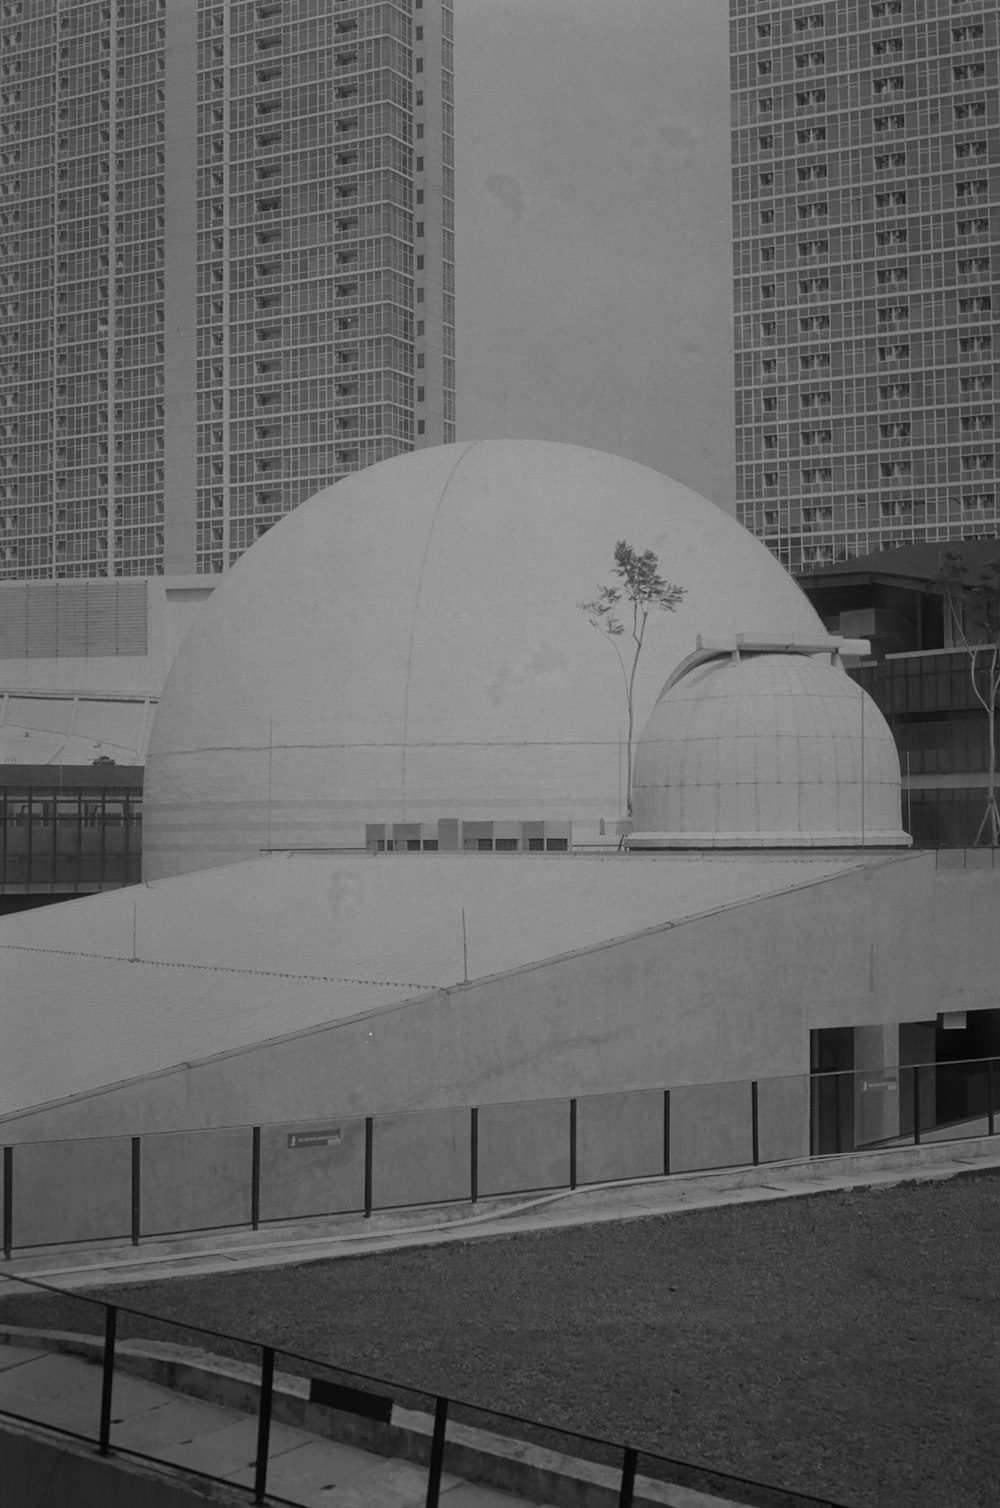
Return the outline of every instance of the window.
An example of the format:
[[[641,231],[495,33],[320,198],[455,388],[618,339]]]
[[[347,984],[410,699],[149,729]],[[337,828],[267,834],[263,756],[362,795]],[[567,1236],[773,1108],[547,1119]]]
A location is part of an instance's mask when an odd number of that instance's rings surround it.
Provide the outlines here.
[[[801,370],[814,370],[820,368],[829,368],[831,359],[829,353],[823,352],[816,352],[801,355],[799,359]]]
[[[828,214],[828,201],[812,201],[801,203],[797,206],[798,219],[803,220],[825,218]]]
[[[960,297],[958,303],[960,313],[967,314],[991,311],[991,297],[988,293],[968,296]]]
[[[820,331],[828,331],[830,327],[830,316],[826,314],[812,314],[799,317],[799,328],[801,333],[814,333]]]
[[[961,430],[966,433],[993,430],[993,419],[991,414],[962,415],[961,422]]]
[[[809,393],[800,394],[800,404],[803,409],[809,410],[830,405],[832,400],[832,393],[828,390],[819,390]]]
[[[827,255],[829,252],[829,241],[826,239],[819,239],[800,242],[798,244],[799,255],[806,257],[818,255]]]
[[[874,128],[876,132],[901,129],[905,128],[905,115],[900,113],[874,117]]]
[[[826,142],[826,126],[810,126],[797,129],[796,134],[797,141],[801,145],[807,145],[811,143],[819,143]]]
[[[796,105],[801,108],[822,104],[826,102],[826,88],[813,88],[796,92]]]
[[[901,54],[903,50],[903,42],[901,37],[891,37],[875,40],[872,45],[872,52],[875,57]]]
[[[907,399],[910,397],[911,389],[909,382],[899,382],[881,385],[879,391],[881,399],[888,401]]]
[[[908,343],[894,343],[896,344],[879,345],[878,350],[879,360],[904,360],[910,357],[910,347]]]
[[[960,219],[956,222],[957,233],[963,236],[967,235],[988,233],[990,226],[989,216],[979,216],[974,218]]]
[[[809,429],[801,431],[801,440],[803,444],[809,446],[821,444],[829,444],[832,440],[832,431],[826,427],[822,429]]]
[[[774,260],[775,250],[773,246],[762,246],[760,249],[760,258],[762,262],[770,262]]]
[[[825,53],[819,50],[815,50],[795,55],[795,64],[797,69],[802,69],[822,66],[825,61]]]
[[[902,0],[873,0],[871,11],[873,19],[881,19],[901,14],[902,8]]]
[[[985,63],[981,61],[973,61],[968,63],[953,66],[953,78],[955,82],[966,82],[984,77],[985,73]]]
[[[958,272],[965,275],[969,274],[986,273],[990,272],[990,258],[986,255],[967,258],[959,258],[957,264]]]
[[[962,392],[992,391],[993,382],[992,374],[977,374],[970,376],[961,377],[961,388]]]
[[[763,187],[769,187],[773,186],[774,180],[774,172],[769,170],[759,172],[759,184]]]
[[[756,31],[758,38],[764,39],[770,36],[772,27],[770,22],[762,22],[757,24]]]
[[[814,485],[823,483],[832,479],[832,468],[825,466],[818,467],[802,467],[801,472],[801,478],[803,485]]]
[[[973,157],[984,157],[987,153],[987,144],[985,140],[976,140],[956,144],[955,151],[956,158],[963,159]]]
[[[773,134],[761,134],[758,138],[759,149],[763,151],[772,150],[774,142]]]
[[[906,190],[900,189],[876,193],[875,198],[876,208],[892,208],[905,206],[907,202]]]
[[[904,267],[879,268],[876,275],[878,284],[882,285],[903,283],[908,281],[908,269]]]
[[[797,181],[804,182],[815,181],[828,178],[827,164],[820,163],[797,167]]]
[[[877,306],[877,319],[880,324],[892,324],[906,320],[909,316],[909,306],[900,304]]]
[[[766,299],[772,299],[775,297],[776,285],[773,283],[761,283],[761,296]]]
[[[761,113],[770,113],[773,109],[773,101],[771,97],[758,97],[758,111]]]
[[[776,471],[766,470],[763,473],[763,481],[765,486],[770,487],[776,487],[778,482],[778,474]]]
[[[985,101],[971,101],[963,103],[955,103],[954,112],[956,120],[964,120],[986,116]]]
[[[876,169],[882,171],[891,169],[904,168],[906,164],[906,153],[900,152],[876,154],[874,158],[874,165]]]
[[[757,70],[759,75],[768,75],[772,73],[773,64],[771,58],[762,58],[757,60]]]
[[[895,460],[880,462],[880,475],[886,479],[894,479],[902,477],[910,477],[912,472],[912,463],[908,460]]]
[[[759,217],[761,225],[770,225],[774,223],[775,213],[773,209],[768,208],[760,211]]]
[[[895,420],[880,424],[880,433],[883,439],[897,440],[909,438],[911,433],[911,422],[900,420]]]
[[[877,77],[873,79],[873,88],[876,95],[881,96],[902,91],[904,87],[903,75]]]
[[[801,32],[811,30],[819,30],[823,28],[824,24],[824,18],[822,13],[818,12],[806,15],[802,15],[795,17],[794,22],[795,30]]]
[[[978,334],[959,338],[960,352],[964,354],[973,354],[992,350],[992,334]]]
[[[814,294],[828,292],[830,285],[829,278],[818,276],[799,280],[798,287],[800,294]]]

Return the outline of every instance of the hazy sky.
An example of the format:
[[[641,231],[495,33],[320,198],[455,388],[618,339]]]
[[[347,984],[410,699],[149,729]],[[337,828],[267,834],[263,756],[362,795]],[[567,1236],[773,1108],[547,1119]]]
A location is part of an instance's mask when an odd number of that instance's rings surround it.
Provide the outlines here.
[[[731,510],[733,494],[733,440],[728,33],[726,0],[455,0],[458,437],[464,439],[506,435],[570,441],[622,454],[665,471]]]

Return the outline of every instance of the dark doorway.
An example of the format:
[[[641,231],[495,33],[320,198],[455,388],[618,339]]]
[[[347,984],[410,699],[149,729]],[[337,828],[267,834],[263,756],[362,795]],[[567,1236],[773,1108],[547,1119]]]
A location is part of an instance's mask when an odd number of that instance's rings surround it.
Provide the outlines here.
[[[853,1068],[854,1064],[854,1031],[852,1027],[813,1030],[810,1034],[811,1107],[811,1156],[851,1151],[855,1149]]]

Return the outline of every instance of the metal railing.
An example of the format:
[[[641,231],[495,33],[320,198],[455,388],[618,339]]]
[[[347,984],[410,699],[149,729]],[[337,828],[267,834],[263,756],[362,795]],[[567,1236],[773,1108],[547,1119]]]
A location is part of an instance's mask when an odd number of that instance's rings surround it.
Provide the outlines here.
[[[965,1136],[993,1135],[1000,1096],[999,1059],[983,1058],[560,1098],[179,1132],[10,1144],[2,1148],[2,1255],[54,1247],[142,1241],[219,1230],[258,1229],[338,1215],[370,1216],[381,1211],[474,1204],[490,1199],[862,1151]]]
[[[401,1458],[426,1471],[425,1504],[437,1508],[445,1472],[535,1501],[539,1490],[553,1504],[577,1504],[586,1495],[625,1508],[640,1502],[663,1502],[661,1484],[672,1484],[766,1508],[843,1508],[830,1500],[615,1441],[475,1404],[448,1394],[419,1392],[384,1379],[336,1367],[327,1361],[202,1326],[181,1324],[141,1309],[82,1296],[39,1280],[18,1277],[3,1279],[5,1319],[0,1319],[0,1332],[22,1348],[32,1348],[32,1328],[10,1322],[23,1303],[30,1307],[25,1319],[46,1321],[47,1335],[37,1337],[36,1349],[57,1348],[100,1364],[80,1371],[93,1374],[92,1397],[76,1389],[71,1425],[67,1423],[65,1382],[50,1400],[36,1383],[0,1406],[0,1427],[4,1417],[95,1446],[99,1456],[133,1458],[234,1487],[234,1475],[245,1475],[247,1502],[299,1504],[306,1500],[269,1486],[275,1458],[271,1448],[274,1426],[290,1424],[321,1439],[348,1443],[374,1456]],[[212,1402],[213,1410],[225,1405],[255,1422],[255,1445],[244,1472],[219,1474],[184,1459],[184,1443],[197,1452],[197,1432],[188,1418],[183,1440],[168,1446],[168,1454],[130,1444],[128,1405],[115,1404],[116,1384],[124,1375],[149,1381],[162,1374],[165,1386]],[[45,1299],[55,1304],[56,1323],[71,1321],[75,1331],[54,1337]],[[122,1329],[154,1341],[147,1351],[133,1339],[125,1346],[121,1340]],[[29,1296],[9,1303],[10,1291],[24,1287]],[[139,1417],[152,1406],[146,1394],[136,1405]],[[175,1333],[182,1339],[164,1350],[162,1336]],[[90,1403],[89,1427],[80,1407]],[[187,1368],[177,1363],[190,1354]]]

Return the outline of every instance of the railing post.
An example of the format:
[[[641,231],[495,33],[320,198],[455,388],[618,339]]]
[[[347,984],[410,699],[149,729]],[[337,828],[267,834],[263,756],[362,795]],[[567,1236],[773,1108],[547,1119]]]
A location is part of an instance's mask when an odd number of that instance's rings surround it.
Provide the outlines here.
[[[2,1196],[3,1212],[3,1255],[5,1259],[11,1259],[13,1239],[13,1146],[6,1144],[3,1148],[3,1192]]]
[[[663,1173],[667,1177],[671,1171],[671,1101],[670,1090],[666,1088],[663,1092]]]
[[[275,1353],[272,1347],[263,1346],[262,1357],[254,1488],[254,1505],[262,1505],[265,1501],[272,1402]]]
[[[569,1107],[569,1186],[571,1190],[575,1190],[577,1186],[577,1098],[570,1098]]]
[[[919,1065],[914,1065],[913,1070],[913,1133],[914,1145],[920,1145],[921,1136],[920,1117],[920,1072]]]
[[[751,1120],[752,1142],[752,1162],[755,1167],[759,1164],[759,1116],[758,1093],[758,1081],[754,1080],[751,1084]]]
[[[135,1135],[131,1140],[131,1150],[130,1235],[132,1246],[138,1247],[141,1231],[141,1137]]]
[[[478,1200],[478,1107],[471,1107],[470,1112],[470,1200],[474,1205]]]
[[[370,1218],[372,1211],[373,1189],[373,1117],[369,1116],[365,1118],[364,1192],[364,1218]]]
[[[632,1508],[635,1481],[637,1466],[637,1450],[626,1447],[624,1451],[621,1483],[619,1498],[619,1508]]]
[[[988,1134],[992,1137],[995,1133],[995,1110],[994,1103],[993,1082],[996,1060],[990,1058],[987,1064],[987,1102],[988,1124]]]
[[[251,1201],[251,1225],[253,1232],[259,1229],[260,1217],[261,1129],[259,1125],[254,1125],[252,1129]]]
[[[99,1428],[99,1455],[108,1456],[110,1449],[110,1433],[115,1351],[117,1308],[113,1305],[107,1305],[105,1316],[105,1334],[102,1369],[102,1385]]]
[[[433,1435],[432,1439],[426,1500],[426,1508],[438,1508],[443,1463],[448,1407],[448,1398],[439,1396],[436,1400]]]

